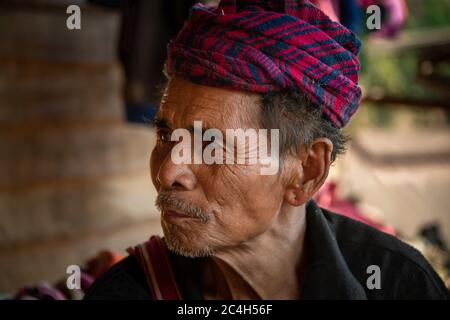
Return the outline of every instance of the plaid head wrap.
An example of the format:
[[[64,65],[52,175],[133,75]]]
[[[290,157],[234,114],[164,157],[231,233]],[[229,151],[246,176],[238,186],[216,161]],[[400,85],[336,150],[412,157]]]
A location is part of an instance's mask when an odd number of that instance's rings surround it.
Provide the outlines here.
[[[297,90],[307,95],[313,104],[320,108],[325,116],[338,128],[345,126],[360,104],[361,92],[358,83],[359,62],[357,56],[361,44],[354,34],[339,23],[333,21],[307,0],[222,0],[217,7],[210,7],[199,4],[194,5],[191,10],[190,17],[174,40],[169,43],[166,68],[169,75],[178,75],[192,82],[205,85],[228,88],[260,93],[288,90]]]

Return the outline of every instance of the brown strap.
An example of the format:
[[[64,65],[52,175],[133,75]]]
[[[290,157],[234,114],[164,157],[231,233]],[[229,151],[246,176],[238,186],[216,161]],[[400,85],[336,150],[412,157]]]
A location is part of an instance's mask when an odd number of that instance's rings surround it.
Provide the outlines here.
[[[146,276],[147,281],[153,300],[181,300],[182,298],[178,288],[174,274],[171,267],[165,244],[159,236],[152,236],[148,241],[133,248],[128,249],[128,252],[136,257]]]

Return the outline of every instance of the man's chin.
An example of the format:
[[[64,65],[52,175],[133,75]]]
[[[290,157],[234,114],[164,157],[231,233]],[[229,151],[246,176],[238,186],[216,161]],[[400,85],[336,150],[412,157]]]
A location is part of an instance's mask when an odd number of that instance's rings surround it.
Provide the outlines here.
[[[194,247],[186,245],[183,243],[178,241],[171,238],[164,237],[164,240],[168,249],[174,253],[184,257],[190,258],[194,258],[209,257],[214,255],[214,250],[207,246],[203,247]]]
[[[183,240],[179,239],[175,236],[167,235],[165,233],[164,240],[166,245],[169,250],[174,253],[185,257],[192,258],[208,257],[213,255],[215,251],[209,246],[204,246],[192,244],[192,243],[188,244]]]
[[[164,235],[164,240],[168,249],[172,252],[182,256],[191,258],[206,257],[212,256],[215,251],[213,246],[209,243],[207,239],[202,238],[202,236],[196,237],[192,235],[201,235],[206,233],[206,230],[202,230],[195,228],[190,228],[186,226],[182,226],[165,222],[167,221],[162,220],[162,227]]]

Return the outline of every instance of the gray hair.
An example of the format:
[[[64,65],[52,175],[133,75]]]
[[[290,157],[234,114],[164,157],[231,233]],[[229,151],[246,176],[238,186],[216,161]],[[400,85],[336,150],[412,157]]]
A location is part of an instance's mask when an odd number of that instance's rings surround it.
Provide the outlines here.
[[[303,94],[296,92],[276,92],[262,95],[261,100],[262,108],[260,116],[260,124],[262,128],[269,129],[279,129],[280,143],[280,154],[282,157],[288,154],[298,154],[301,147],[310,145],[314,139],[321,138],[327,138],[333,143],[333,150],[331,156],[332,163],[337,156],[345,152],[347,137],[327,119],[322,114],[321,110],[312,104],[308,98]]]

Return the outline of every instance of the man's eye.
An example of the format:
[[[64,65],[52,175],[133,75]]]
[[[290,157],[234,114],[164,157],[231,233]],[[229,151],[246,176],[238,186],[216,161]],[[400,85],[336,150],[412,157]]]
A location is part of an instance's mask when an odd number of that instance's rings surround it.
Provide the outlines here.
[[[157,132],[157,140],[159,144],[164,144],[170,142],[170,135],[168,131],[160,130],[158,131]]]

